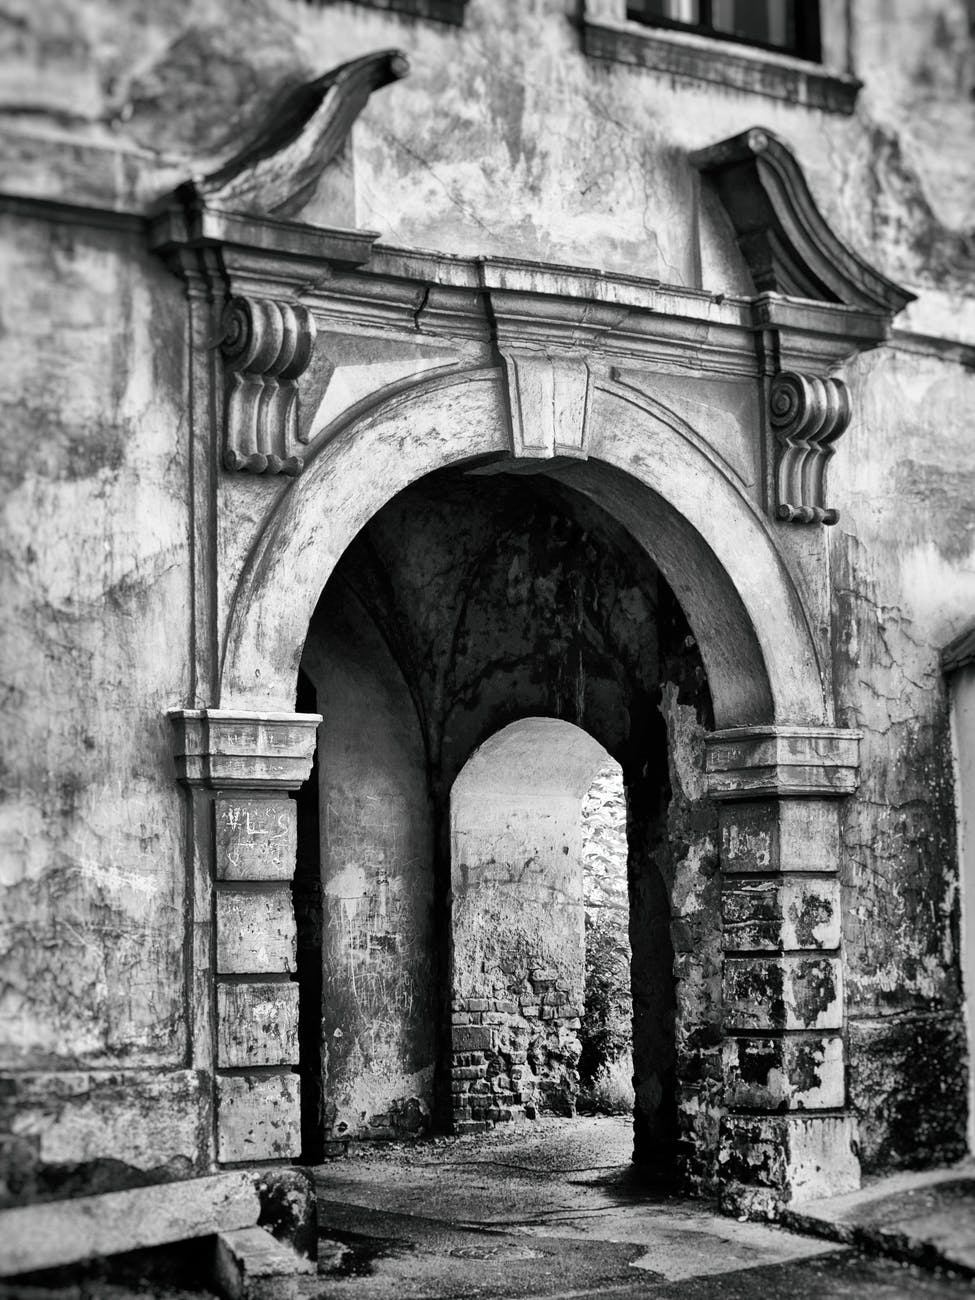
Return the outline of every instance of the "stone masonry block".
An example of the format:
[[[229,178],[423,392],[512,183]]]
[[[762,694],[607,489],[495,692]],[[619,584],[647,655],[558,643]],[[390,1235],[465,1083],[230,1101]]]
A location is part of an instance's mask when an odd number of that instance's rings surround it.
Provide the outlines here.
[[[770,879],[731,878],[723,881],[721,902],[724,951],[837,949],[841,939],[840,885],[838,878],[788,876]]]
[[[453,1026],[452,1033],[452,1046],[454,1052],[489,1051],[493,1049],[495,1031],[490,1026],[476,1025],[461,1026]]]
[[[787,1205],[856,1190],[860,1184],[860,1172],[856,1152],[856,1127],[850,1116],[820,1116],[792,1114],[777,1116],[725,1116],[721,1122],[718,1157],[721,1207],[731,1212],[773,1213]]]
[[[320,714],[245,713],[215,709],[173,711],[170,715],[174,731],[174,755],[178,779],[187,783],[221,789],[235,788],[260,789],[296,789],[307,779],[311,766]]]
[[[786,1036],[775,1038],[753,1038],[741,1037],[726,1039],[722,1047],[725,1104],[732,1109],[777,1110],[839,1109],[845,1104],[845,1085],[843,1039],[838,1035]]]
[[[291,798],[271,799],[218,797],[214,803],[216,859],[216,877],[225,880],[289,880],[294,876],[297,841],[297,805]]]
[[[217,1077],[217,1144],[219,1161],[224,1163],[295,1158],[300,1154],[300,1104],[299,1079],[295,1073],[275,1075]]]
[[[298,1255],[288,1244],[279,1241],[261,1226],[217,1234],[214,1255],[214,1279],[220,1294],[233,1300],[297,1300],[298,1293],[297,1278],[315,1271],[314,1263]]]
[[[800,727],[784,725],[762,725],[712,732],[707,736],[705,762],[709,792],[712,798],[737,800],[772,796],[810,796],[839,797],[855,792],[858,782],[860,732],[828,727]]]
[[[292,1064],[298,1062],[298,985],[290,983],[248,983],[244,984],[220,983],[216,991],[217,1017],[217,1065],[222,1068]]]
[[[726,1031],[825,1029],[842,1028],[843,998],[841,961],[837,958],[783,955],[775,958],[725,958],[723,974],[723,1018]]]
[[[296,959],[296,928],[290,891],[286,886],[267,892],[221,891],[216,895],[217,969],[220,974],[294,972]]]
[[[832,802],[808,799],[776,799],[726,803],[719,806],[720,856],[722,870],[726,872],[832,872],[839,868],[839,825],[837,805]]]
[[[211,1235],[221,1231],[256,1225],[261,1205],[251,1175],[244,1170],[90,1196],[78,1197],[0,1211],[0,1277],[72,1264],[79,1261]]]

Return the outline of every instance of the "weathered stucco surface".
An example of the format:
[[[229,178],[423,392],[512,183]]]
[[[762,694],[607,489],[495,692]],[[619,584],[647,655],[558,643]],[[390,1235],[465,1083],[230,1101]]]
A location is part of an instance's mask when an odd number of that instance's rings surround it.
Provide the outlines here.
[[[0,859],[0,1060],[5,1071],[5,1104],[26,1107],[14,1131],[13,1194],[31,1186],[34,1159],[58,1167],[69,1182],[72,1167],[98,1157],[141,1169],[198,1159],[199,1094],[186,1066],[181,799],[171,780],[166,709],[187,692],[189,651],[186,483],[172,468],[186,453],[182,304],[168,276],[148,259],[139,240],[5,218],[0,246],[4,292],[2,312],[4,522],[2,543],[4,764]]]
[[[395,499],[370,525],[370,507],[449,455],[503,451],[503,397],[450,394],[382,429],[383,465],[371,432],[340,430],[315,495],[300,498],[286,482],[219,476],[213,539],[201,523],[207,448],[190,449],[191,391],[216,340],[189,349],[183,286],[147,249],[138,220],[108,230],[13,208],[0,217],[2,399],[4,800],[0,804],[0,1049],[5,1197],[22,1199],[198,1170],[212,1157],[209,1073],[191,1041],[190,934],[192,855],[172,762],[167,709],[211,702],[209,678],[240,590],[248,648],[228,691],[266,693],[286,709],[313,597],[338,562],[304,664],[328,719],[319,756],[322,922],[316,954],[326,990],[328,1053],[321,1070],[329,1133],[418,1131],[430,1121],[448,1014],[445,957],[449,787],[475,747],[514,718],[539,713],[582,725],[623,763],[631,809],[632,943],[646,998],[676,997],[677,1020],[635,1063],[644,1118],[671,1096],[687,1151],[714,1151],[722,1094],[717,814],[704,793],[703,734],[715,723],[702,663],[677,604],[633,539],[571,485],[571,468],[539,479],[440,477]],[[866,1169],[949,1159],[964,1147],[965,1069],[958,954],[958,879],[945,695],[937,651],[970,620],[975,593],[970,432],[975,337],[970,6],[959,0],[876,0],[823,6],[864,86],[852,117],[585,57],[570,0],[470,0],[463,28],[408,19],[352,3],[46,0],[8,5],[0,19],[0,131],[5,191],[143,214],[180,181],[227,160],[282,90],[348,58],[394,45],[408,52],[412,75],[372,97],[304,220],[377,229],[384,244],[590,266],[707,290],[712,323],[752,284],[721,206],[686,154],[759,123],[793,146],[828,222],[871,262],[918,293],[890,343],[845,366],[856,413],[830,468],[841,523],[824,537],[771,525],[775,552],[806,603],[808,643],[832,647],[818,667],[840,723],[863,730],[860,795],[844,804],[841,866],[850,1093]],[[696,356],[654,370],[625,367],[614,379],[674,408],[711,458],[660,454],[664,432],[640,410],[625,417],[633,470],[666,461],[671,486],[703,472],[699,526],[745,593],[723,627],[721,703],[736,662],[774,661],[796,618],[762,604],[761,528],[729,510],[733,493],[762,508],[761,392],[751,375],[696,380]],[[485,334],[435,338],[417,285],[412,332],[324,319],[302,416],[320,430],[388,384],[446,364],[497,364]],[[690,612],[714,576],[703,542],[682,575],[687,537],[658,502],[593,473],[590,490],[656,553]],[[282,516],[296,546],[253,566],[269,579],[252,627],[237,580],[273,501],[291,491],[305,517]],[[625,423],[617,399],[596,406],[595,446]],[[341,528],[313,519],[335,485]],[[771,694],[750,685],[735,703],[761,711]],[[692,1175],[707,1186],[715,1174],[705,1154]],[[215,644],[201,633],[212,596]],[[250,939],[273,944],[272,917]],[[768,1065],[742,1065],[749,1088]],[[345,539],[369,525],[340,562]]]
[[[861,794],[845,806],[843,872],[848,959],[846,996],[850,1028],[851,1098],[859,1114],[866,1167],[953,1157],[965,1149],[966,1076],[960,981],[957,853],[946,688],[937,657],[975,602],[975,520],[971,507],[975,478],[970,446],[970,412],[975,393],[972,370],[891,350],[863,358],[853,372],[863,413],[836,466],[849,485],[845,514],[832,536],[835,665],[840,717],[863,732]]]

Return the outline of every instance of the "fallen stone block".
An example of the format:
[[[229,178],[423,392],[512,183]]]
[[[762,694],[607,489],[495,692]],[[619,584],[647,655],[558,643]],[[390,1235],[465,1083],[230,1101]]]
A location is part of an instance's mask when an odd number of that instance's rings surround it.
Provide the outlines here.
[[[298,1277],[316,1273],[316,1265],[260,1227],[250,1227],[218,1234],[215,1247],[214,1282],[221,1295],[228,1300],[295,1300],[298,1294]]]
[[[261,1207],[251,1174],[239,1171],[62,1201],[43,1203],[0,1211],[0,1277],[73,1264],[87,1260],[256,1225]]]

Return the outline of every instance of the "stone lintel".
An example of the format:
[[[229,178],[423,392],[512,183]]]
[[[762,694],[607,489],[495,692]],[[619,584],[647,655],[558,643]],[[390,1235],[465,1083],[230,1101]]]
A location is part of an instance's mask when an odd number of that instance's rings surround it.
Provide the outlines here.
[[[840,957],[823,955],[780,954],[773,956],[725,957],[722,980],[723,1020],[725,1033],[784,1030],[841,1030],[843,1022],[843,973]]]
[[[841,915],[840,882],[836,875],[824,878],[798,874],[769,877],[733,877],[723,879],[721,902],[723,945],[726,952],[831,950],[839,948],[841,941]]]
[[[216,709],[174,710],[169,714],[174,730],[174,754],[178,779],[187,784],[214,789],[289,790],[300,788],[310,773],[320,715],[252,712]]]
[[[725,1091],[724,1102],[731,1110],[774,1111],[841,1109],[845,1104],[844,1046],[840,1034],[783,1034],[772,1037],[739,1036],[725,1039],[722,1046],[722,1065]]]
[[[764,725],[729,729],[712,733],[706,739],[706,768],[709,795],[716,800],[744,800],[771,796],[814,797],[840,797],[853,793],[858,784],[860,732],[840,728]]]
[[[860,1171],[856,1154],[857,1132],[854,1118],[847,1115],[821,1115],[793,1113],[776,1116],[752,1116],[726,1115],[721,1121],[719,1161],[721,1183],[720,1202],[724,1210],[736,1213],[772,1214],[789,1205],[859,1189]]]

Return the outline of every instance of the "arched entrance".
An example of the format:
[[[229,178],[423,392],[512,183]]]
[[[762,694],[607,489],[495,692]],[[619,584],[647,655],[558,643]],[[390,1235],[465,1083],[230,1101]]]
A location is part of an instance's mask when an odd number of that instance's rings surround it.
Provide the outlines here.
[[[593,381],[581,437],[570,454],[511,455],[511,427],[497,372],[481,371],[439,378],[381,404],[336,432],[280,498],[247,562],[230,609],[221,667],[221,709],[185,717],[186,730],[216,727],[222,718],[253,718],[256,744],[287,755],[307,754],[312,717],[268,711],[292,709],[305,632],[341,585],[335,578],[385,511],[391,519],[420,484],[436,485],[424,517],[436,519],[440,491],[488,483],[499,500],[570,501],[577,534],[586,510],[643,575],[655,573],[686,621],[683,641],[700,649],[700,672],[677,664],[670,694],[658,676],[649,695],[634,665],[645,645],[638,639],[614,686],[621,698],[639,686],[644,698],[616,708],[621,746],[663,722],[662,705],[672,732],[698,743],[696,760],[671,752],[669,766],[694,805],[685,821],[701,844],[683,857],[700,884],[709,844],[719,852],[725,887],[721,903],[716,871],[702,917],[683,928],[688,955],[674,961],[697,991],[697,1009],[676,1032],[698,1058],[678,1083],[679,1161],[690,1183],[710,1186],[718,1176],[742,1203],[768,1204],[805,1190],[842,1186],[855,1178],[848,1119],[843,1115],[842,994],[839,943],[835,796],[853,789],[856,739],[829,727],[830,707],[812,627],[772,532],[726,464],[681,420],[652,400],[607,379]],[[410,744],[432,774],[433,932],[447,876],[443,807],[450,783],[476,745],[526,710],[585,724],[589,673],[558,673],[542,655],[536,675],[509,676],[482,708],[465,708],[465,692],[454,678],[457,708],[435,737],[410,675],[427,650],[398,644],[395,621],[377,611],[376,600],[399,613],[400,583],[387,584],[368,582],[369,619],[404,680],[396,692],[417,712]],[[691,723],[681,713],[680,690],[696,683],[709,688],[707,706]],[[452,655],[483,643],[470,620],[453,628]],[[380,714],[359,689],[353,696],[365,731]],[[413,574],[413,590],[437,594],[438,573]],[[335,733],[335,709],[319,695],[316,708],[327,716],[323,744]],[[389,547],[403,555],[424,555],[393,528]],[[466,591],[484,593],[492,586],[474,564]],[[539,705],[535,690],[543,681],[559,698]],[[484,682],[492,676],[473,654],[467,665]],[[719,727],[704,755],[704,725]],[[570,567],[583,576],[593,567],[585,558]],[[448,985],[438,972],[434,1002]],[[439,1005],[436,1024],[446,1025],[447,1006]],[[256,1081],[247,1099],[258,1106]]]
[[[384,1138],[458,1125],[506,1120],[514,1090],[504,1106],[457,1105],[463,1084],[480,1078],[504,1023],[519,1037],[524,1023],[578,1020],[582,1002],[581,965],[572,992],[546,986],[544,938],[568,901],[558,886],[541,894],[516,922],[492,914],[511,888],[461,888],[458,834],[470,847],[471,810],[521,808],[537,831],[559,806],[571,812],[552,869],[580,871],[581,801],[595,773],[611,756],[619,761],[628,793],[634,966],[641,1049],[637,1135],[641,1153],[671,1156],[676,1146],[675,987],[712,986],[719,965],[715,857],[716,813],[698,797],[697,824],[669,835],[665,824],[670,794],[668,730],[684,712],[691,731],[677,736],[682,761],[703,768],[703,738],[712,713],[703,665],[679,604],[644,550],[592,499],[546,477],[445,471],[427,477],[397,495],[366,525],[337,565],[313,616],[301,663],[304,698],[329,720],[318,740],[317,793],[309,786],[299,797],[298,894],[313,901],[315,873],[321,863],[321,1009],[313,983],[301,995],[322,1040],[305,1044],[301,1071],[306,1085],[304,1130],[321,1125],[327,1141]],[[706,880],[680,891],[698,909],[702,891],[711,895],[711,932],[675,975],[668,899],[684,856]],[[543,1061],[540,1108],[557,1109],[555,1074],[567,1088],[562,1109],[572,1108],[568,1073],[539,1042],[507,1046]],[[490,800],[478,782],[501,737],[509,740]],[[720,1027],[716,999],[698,996],[688,1018]],[[507,929],[505,954],[488,955],[480,941]],[[317,923],[299,907],[299,952]],[[572,886],[576,919],[581,927],[580,877]],[[314,1122],[307,1115],[319,1091],[324,1105]],[[536,718],[529,736],[520,720]]]

